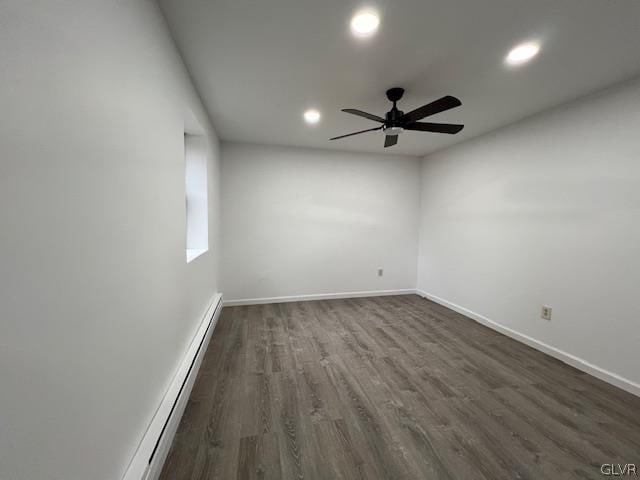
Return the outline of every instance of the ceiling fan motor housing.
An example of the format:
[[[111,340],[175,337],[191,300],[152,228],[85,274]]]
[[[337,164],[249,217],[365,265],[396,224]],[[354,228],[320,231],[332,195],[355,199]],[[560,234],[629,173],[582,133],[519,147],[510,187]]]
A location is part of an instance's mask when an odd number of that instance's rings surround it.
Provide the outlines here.
[[[394,107],[390,111],[386,113],[385,117],[385,127],[395,127],[400,126],[400,120],[404,112],[397,109],[394,104]]]

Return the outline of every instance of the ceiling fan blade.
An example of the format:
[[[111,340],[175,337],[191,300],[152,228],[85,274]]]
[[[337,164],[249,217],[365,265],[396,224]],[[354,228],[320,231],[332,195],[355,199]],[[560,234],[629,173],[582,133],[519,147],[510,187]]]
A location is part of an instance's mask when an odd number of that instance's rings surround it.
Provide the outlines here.
[[[398,139],[398,135],[387,135],[386,134],[384,147],[386,148],[394,145],[397,144]]]
[[[454,124],[435,123],[421,122],[415,122],[404,127],[405,130],[421,131],[428,132],[442,133],[451,134],[455,134],[461,131],[464,127],[464,125]]]
[[[423,118],[460,106],[461,104],[460,100],[452,96],[445,96],[433,102],[418,108],[405,114],[401,117],[401,121],[405,124],[409,124],[417,121]]]
[[[367,132],[379,130],[383,128],[382,126],[378,127],[377,127],[360,131],[356,132],[331,138],[330,140],[335,140],[351,136],[356,135]]]
[[[376,115],[371,114],[360,110],[354,109],[342,109],[342,111],[348,113],[369,119],[375,121],[382,123],[384,123],[385,119]]]

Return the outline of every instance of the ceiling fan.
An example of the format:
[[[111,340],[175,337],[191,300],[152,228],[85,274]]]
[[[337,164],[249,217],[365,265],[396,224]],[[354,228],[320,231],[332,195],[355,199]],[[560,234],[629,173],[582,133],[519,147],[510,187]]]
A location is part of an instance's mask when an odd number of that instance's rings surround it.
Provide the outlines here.
[[[405,130],[453,134],[460,132],[465,125],[453,124],[418,122],[423,118],[460,106],[460,100],[452,96],[445,96],[433,102],[406,113],[397,109],[396,102],[400,100],[404,93],[404,89],[397,87],[387,90],[386,96],[393,104],[392,109],[386,113],[385,118],[355,109],[345,109],[341,111],[382,123],[381,126],[331,138],[330,140],[335,140],[371,131],[381,130],[386,134],[384,148],[395,145],[398,140],[398,135]]]

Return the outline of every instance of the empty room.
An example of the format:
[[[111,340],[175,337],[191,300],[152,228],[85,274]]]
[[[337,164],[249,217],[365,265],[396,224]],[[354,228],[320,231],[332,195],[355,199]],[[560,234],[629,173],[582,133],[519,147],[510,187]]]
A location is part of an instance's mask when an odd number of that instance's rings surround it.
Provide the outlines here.
[[[0,480],[508,480],[635,478],[640,476],[640,4],[635,0],[0,0]]]

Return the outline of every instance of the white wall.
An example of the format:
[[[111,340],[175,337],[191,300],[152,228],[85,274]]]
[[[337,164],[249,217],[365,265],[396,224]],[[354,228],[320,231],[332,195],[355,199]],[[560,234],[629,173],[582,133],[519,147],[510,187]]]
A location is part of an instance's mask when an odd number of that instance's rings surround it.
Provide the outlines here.
[[[415,288],[418,229],[419,187],[419,160],[412,157],[343,153],[309,149],[222,143],[222,237],[221,286],[227,300],[249,299],[270,297]],[[385,269],[382,277],[377,276],[378,267]]]
[[[187,110],[192,110],[203,126],[209,123],[153,0],[110,1],[96,0],[7,0],[0,2],[0,246],[0,477],[4,480],[114,480],[121,478],[213,294],[217,291],[218,213],[218,147],[214,132],[207,128],[210,145],[210,251],[187,266],[185,259],[185,183],[183,131]]]
[[[640,383],[640,305],[638,298],[640,271],[640,81],[636,80],[425,158],[422,170],[422,212],[418,288],[483,316],[633,382]],[[552,322],[539,319],[542,303],[553,307]]]

